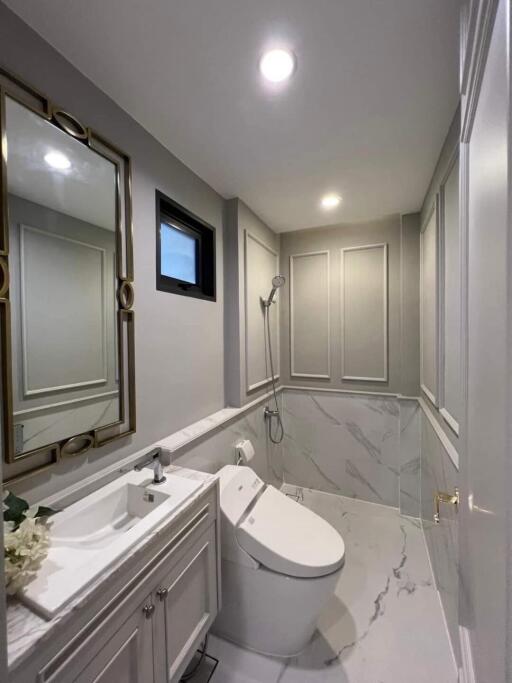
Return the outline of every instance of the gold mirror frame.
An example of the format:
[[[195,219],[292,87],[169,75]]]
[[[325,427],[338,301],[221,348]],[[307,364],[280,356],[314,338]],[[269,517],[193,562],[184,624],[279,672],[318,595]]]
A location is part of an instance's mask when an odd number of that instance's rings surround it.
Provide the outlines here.
[[[133,300],[133,246],[131,188],[131,162],[128,156],[92,129],[84,126],[73,116],[54,104],[44,95],[21,79],[0,67],[0,124],[1,144],[0,183],[0,351],[2,396],[2,439],[5,460],[9,465],[38,456],[38,465],[31,468],[23,468],[22,474],[11,477],[7,481],[18,479],[51,467],[63,458],[69,458],[84,454],[91,448],[97,448],[136,432],[134,321]],[[14,439],[12,363],[11,346],[11,323],[9,289],[9,222],[7,192],[7,153],[5,121],[6,95],[113,163],[116,170],[116,266],[118,308],[117,315],[117,327],[119,374],[119,420],[84,433],[72,435],[58,442],[19,454],[15,454]]]

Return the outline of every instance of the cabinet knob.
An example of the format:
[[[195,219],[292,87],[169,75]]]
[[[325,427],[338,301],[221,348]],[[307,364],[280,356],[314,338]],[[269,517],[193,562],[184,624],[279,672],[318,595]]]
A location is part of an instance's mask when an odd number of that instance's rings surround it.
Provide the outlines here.
[[[146,604],[142,609],[143,612],[147,619],[149,619],[152,617],[153,613],[155,610],[155,606],[152,604]]]
[[[157,595],[160,599],[162,601],[165,599],[168,593],[168,589],[166,588],[161,588],[157,591]]]

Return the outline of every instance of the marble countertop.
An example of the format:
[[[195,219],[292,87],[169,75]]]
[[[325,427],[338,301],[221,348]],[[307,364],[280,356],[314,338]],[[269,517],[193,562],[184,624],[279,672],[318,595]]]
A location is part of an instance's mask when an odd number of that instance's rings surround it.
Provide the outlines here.
[[[173,523],[189,509],[206,491],[214,486],[217,480],[217,475],[205,473],[177,466],[171,465],[164,470],[175,475],[202,481],[201,487],[179,507],[163,520],[161,524],[154,529],[102,575],[90,584],[87,588],[68,604],[50,621],[45,620],[14,597],[8,599],[7,606],[7,647],[9,671],[11,672],[25,661],[34,648],[51,638],[54,631],[63,621],[67,621],[71,614],[84,606],[99,587],[114,576],[123,571],[127,563],[141,554],[148,543],[166,532],[169,525]]]

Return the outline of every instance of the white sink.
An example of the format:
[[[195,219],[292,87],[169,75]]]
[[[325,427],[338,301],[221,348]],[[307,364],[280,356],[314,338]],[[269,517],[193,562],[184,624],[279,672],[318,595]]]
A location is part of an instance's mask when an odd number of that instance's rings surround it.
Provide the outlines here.
[[[134,526],[143,518],[155,510],[160,504],[169,499],[170,494],[162,489],[154,490],[147,487],[142,484],[124,483],[113,491],[107,493],[103,488],[100,492],[101,497],[89,496],[86,500],[86,506],[77,505],[75,510],[70,509],[68,514],[56,515],[51,532],[53,546],[64,545],[68,547],[91,548],[102,548],[121,536]]]
[[[152,473],[148,468],[139,472],[132,471],[105,486],[62,511],[52,518],[50,530],[51,543],[48,555],[36,577],[19,595],[20,599],[27,603],[46,618],[51,618],[67,603],[175,510],[201,486],[203,482],[166,473],[166,481],[155,486]]]

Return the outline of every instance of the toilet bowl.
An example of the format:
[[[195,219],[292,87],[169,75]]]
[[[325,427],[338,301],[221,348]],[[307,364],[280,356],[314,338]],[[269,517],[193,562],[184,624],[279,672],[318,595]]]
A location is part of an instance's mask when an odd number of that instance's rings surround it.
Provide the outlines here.
[[[344,563],[345,549],[343,539],[331,525],[314,513],[291,499],[272,486],[267,486],[250,468],[227,465],[220,470],[221,545],[222,563],[222,608],[214,624],[214,632],[244,647],[263,654],[286,657],[296,655],[304,649],[314,632],[319,615],[333,594]]]

